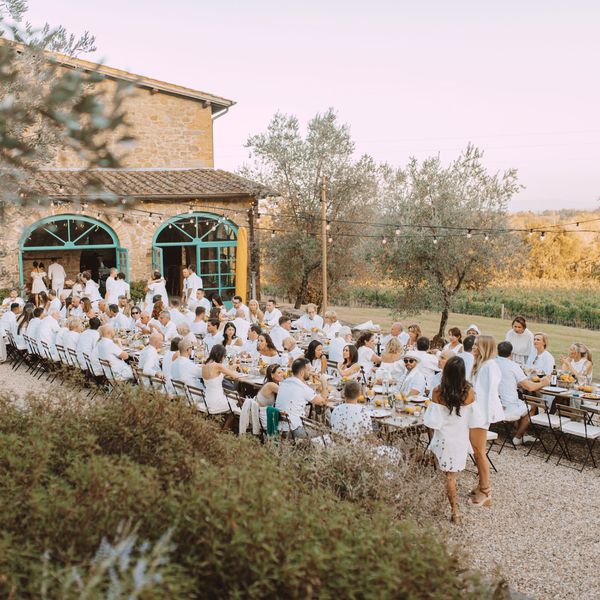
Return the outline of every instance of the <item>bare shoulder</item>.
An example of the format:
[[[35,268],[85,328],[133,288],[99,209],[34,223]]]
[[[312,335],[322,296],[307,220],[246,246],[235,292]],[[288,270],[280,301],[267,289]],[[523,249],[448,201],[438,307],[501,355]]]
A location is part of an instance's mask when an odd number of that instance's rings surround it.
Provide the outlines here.
[[[475,394],[472,386],[470,386],[467,395],[463,404],[466,405],[472,404],[475,400]]]
[[[442,400],[441,399],[441,389],[439,385],[433,389],[432,394],[432,399],[431,397],[432,402],[436,403],[437,404],[443,404]]]

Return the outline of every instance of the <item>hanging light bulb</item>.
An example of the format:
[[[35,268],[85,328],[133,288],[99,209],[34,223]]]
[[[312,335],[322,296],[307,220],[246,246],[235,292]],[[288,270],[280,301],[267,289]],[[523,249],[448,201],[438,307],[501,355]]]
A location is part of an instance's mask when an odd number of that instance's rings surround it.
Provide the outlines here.
[[[399,236],[401,232],[402,231],[398,228],[396,228],[395,233],[396,236]]]
[[[169,224],[168,227],[170,229],[172,229],[172,224]]]
[[[545,238],[545,233],[543,230],[540,235],[540,241],[543,241]]]
[[[489,236],[487,232],[484,237],[484,239],[486,242],[489,241]]]
[[[579,229],[580,224],[578,221],[576,224],[577,229],[578,227]]]
[[[328,242],[331,243],[333,242],[333,238],[331,236],[328,238]]]
[[[437,236],[434,236],[433,240],[433,244],[436,245],[437,245],[438,241]]]
[[[533,229],[530,229],[528,235],[531,236],[533,235]]]
[[[271,233],[271,238],[274,238],[275,236],[275,232],[273,229]]]
[[[382,244],[384,245],[387,244],[387,239],[384,237],[382,240]]]
[[[469,240],[472,236],[472,230],[470,229],[468,229],[467,234],[467,238],[469,238]]]

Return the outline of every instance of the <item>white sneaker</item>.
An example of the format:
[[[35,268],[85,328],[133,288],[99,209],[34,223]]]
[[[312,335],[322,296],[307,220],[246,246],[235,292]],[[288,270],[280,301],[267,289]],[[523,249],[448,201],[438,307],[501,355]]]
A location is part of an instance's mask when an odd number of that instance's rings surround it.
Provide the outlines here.
[[[532,443],[536,441],[536,437],[527,435],[524,435],[522,439],[523,444]]]
[[[523,438],[513,437],[512,442],[515,446],[519,446],[523,444],[524,443],[524,439]]]

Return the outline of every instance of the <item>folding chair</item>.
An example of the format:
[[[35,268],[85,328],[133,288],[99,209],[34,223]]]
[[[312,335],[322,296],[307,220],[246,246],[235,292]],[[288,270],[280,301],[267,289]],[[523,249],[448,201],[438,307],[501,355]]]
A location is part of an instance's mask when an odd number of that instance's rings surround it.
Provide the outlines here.
[[[547,404],[543,399],[531,396],[523,395],[523,401],[527,404],[528,411],[527,415],[529,420],[529,426],[534,435],[534,440],[525,456],[529,456],[536,444],[539,442],[547,455],[549,451],[544,442],[541,435],[543,431],[548,430]],[[556,420],[558,423],[558,416]]]
[[[333,444],[333,441],[330,428],[326,425],[320,422],[314,420],[307,417],[301,416],[300,418],[304,428],[309,437],[312,444],[319,446],[326,447]]]
[[[45,360],[47,373],[47,379],[50,384],[54,382],[58,375],[58,368],[59,362],[55,361],[50,350],[50,348],[47,342],[41,341],[41,345],[45,356]]]
[[[87,381],[90,385],[90,392],[88,392],[88,398],[91,392],[92,395],[90,399],[93,399],[102,388],[107,385],[104,375],[99,376],[95,374],[91,360],[89,354],[83,352],[83,356],[87,369],[86,367],[85,373]]]
[[[70,363],[65,349],[63,345],[57,344],[55,346],[60,359],[61,363],[65,365],[69,365]]]
[[[174,391],[174,396],[179,398],[183,398],[189,401],[186,384],[182,381],[173,379],[170,381]]]
[[[498,450],[498,454],[500,454],[508,442],[516,451],[516,447],[513,441],[514,425],[521,417],[514,415],[506,416],[505,412],[505,419],[493,424],[494,428],[499,430],[497,432],[502,434],[502,442]]]
[[[118,397],[124,390],[124,382],[120,382],[115,376],[110,363],[107,359],[102,359],[98,358],[103,371],[105,379],[105,384],[107,385],[109,394],[116,393]]]
[[[586,450],[585,458],[579,472],[583,471],[589,459],[591,459],[593,466],[597,467],[593,453],[593,449],[598,438],[600,438],[600,426],[589,425],[589,412],[583,409],[558,405],[557,409],[560,425],[561,438],[564,444],[561,444],[561,454],[557,462],[559,465],[564,455],[570,461],[572,461],[569,451],[569,439],[583,439]]]
[[[328,360],[327,363],[326,373],[329,375],[333,375],[334,376],[338,374],[338,366],[336,362],[334,361]]]
[[[138,385],[150,388],[152,387],[151,376],[144,374],[142,370],[136,365],[132,364],[131,366],[133,375],[134,376],[134,380]]]
[[[65,348],[68,361],[69,364],[75,368],[79,370],[81,370],[81,368],[79,364],[77,355],[76,351],[72,348]]]
[[[150,376],[150,381],[152,388],[163,394],[168,395],[168,392],[166,383],[166,379],[155,376]]]
[[[20,366],[22,364],[26,361],[27,357],[27,350],[23,350],[18,348],[15,338],[11,332],[7,332],[7,336],[9,340],[9,346],[13,348],[14,353],[12,363],[12,369],[16,371]],[[7,351],[9,348],[7,346]]]
[[[187,398],[189,403],[191,407],[206,415],[208,412],[208,408],[206,402],[205,393],[203,389],[199,387],[195,386],[187,385]]]

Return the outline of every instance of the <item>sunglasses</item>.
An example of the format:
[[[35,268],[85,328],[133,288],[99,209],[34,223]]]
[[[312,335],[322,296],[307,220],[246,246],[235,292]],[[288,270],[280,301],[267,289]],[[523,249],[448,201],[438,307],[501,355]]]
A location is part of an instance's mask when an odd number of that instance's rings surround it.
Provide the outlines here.
[[[141,314],[137,311],[131,311],[132,316],[133,315],[138,314]]]
[[[404,361],[403,361],[405,364],[414,363],[417,361],[414,359],[404,359]]]

